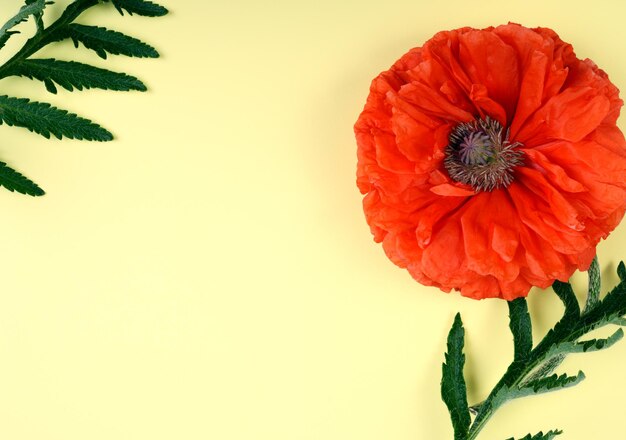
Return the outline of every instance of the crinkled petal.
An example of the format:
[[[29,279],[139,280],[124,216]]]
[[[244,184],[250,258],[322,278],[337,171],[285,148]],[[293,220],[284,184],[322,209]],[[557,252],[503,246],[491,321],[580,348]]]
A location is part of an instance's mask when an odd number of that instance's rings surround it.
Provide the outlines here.
[[[470,31],[460,35],[459,59],[473,84],[481,84],[485,86],[489,96],[503,108],[508,116],[512,116],[518,99],[520,78],[517,53],[514,48],[503,42],[495,32]],[[510,119],[506,118],[501,123],[506,126]]]
[[[608,114],[610,105],[609,99],[591,87],[580,87],[578,88],[569,88],[552,98],[541,108],[534,113],[527,121],[517,134],[516,138],[528,147],[536,146],[555,139],[577,142],[581,140],[599,126],[602,121]]]

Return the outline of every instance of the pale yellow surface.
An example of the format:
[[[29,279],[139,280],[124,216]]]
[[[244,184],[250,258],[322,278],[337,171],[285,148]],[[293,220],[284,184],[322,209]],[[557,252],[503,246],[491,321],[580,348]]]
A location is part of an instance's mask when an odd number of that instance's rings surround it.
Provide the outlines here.
[[[81,21],[122,29],[154,44],[164,56],[157,61],[112,57],[107,62],[65,43],[41,55],[78,59],[136,74],[150,86],[149,93],[77,92],[48,95],[42,85],[22,78],[1,81],[0,93],[49,101],[98,121],[113,131],[117,139],[109,144],[48,140],[18,128],[0,126],[0,157],[44,186],[48,194],[39,200],[1,191],[0,314],[0,438],[10,440],[447,440],[453,438],[447,412],[439,397],[439,382],[446,335],[455,313],[461,310],[467,331],[467,378],[472,402],[482,399],[501,374],[512,354],[504,301],[477,302],[421,286],[387,260],[365,225],[355,184],[355,144],[351,128],[364,103],[370,80],[407,50],[424,42],[439,30],[469,25],[476,27],[512,22],[553,28],[574,45],[579,56],[593,58],[619,87],[626,88],[626,7],[624,2],[550,1],[290,1],[162,0],[173,12],[166,18],[119,17],[110,6],[85,15]],[[623,438],[626,342],[607,351],[570,359],[562,371],[586,371],[588,379],[574,389],[519,401],[500,411],[481,438],[501,439],[554,428],[565,429],[564,439]],[[533,292],[530,301],[538,335],[544,333],[561,311],[553,293]],[[626,256],[624,224],[598,249],[602,263],[611,265],[606,281],[613,284],[615,261]],[[20,6],[21,0],[1,0],[0,15],[6,18]]]

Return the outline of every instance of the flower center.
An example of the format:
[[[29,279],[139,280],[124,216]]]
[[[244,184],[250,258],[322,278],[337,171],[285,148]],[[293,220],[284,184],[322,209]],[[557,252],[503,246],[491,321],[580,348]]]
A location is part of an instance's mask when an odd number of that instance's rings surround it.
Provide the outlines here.
[[[458,182],[469,185],[477,191],[491,191],[495,189],[508,187],[514,180],[514,168],[523,164],[523,152],[517,148],[523,145],[518,142],[510,143],[508,130],[504,131],[502,125],[496,120],[487,117],[483,119],[477,119],[470,122],[458,124],[449,135],[449,143],[446,149],[446,156],[444,160],[444,165],[451,178]]]

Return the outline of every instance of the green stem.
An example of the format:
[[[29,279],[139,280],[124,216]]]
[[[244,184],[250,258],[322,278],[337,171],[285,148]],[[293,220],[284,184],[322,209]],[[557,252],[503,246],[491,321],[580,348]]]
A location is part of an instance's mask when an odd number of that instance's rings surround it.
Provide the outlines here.
[[[516,369],[514,367],[516,363],[515,360],[509,367],[507,371],[494,388],[486,400],[481,404],[480,409],[473,423],[470,428],[468,435],[467,440],[474,440],[490,419],[495,413],[498,407],[492,407],[491,402],[497,393],[506,386],[509,387],[519,385],[524,380],[526,376],[532,369],[532,366],[530,369],[524,368],[522,374],[512,374],[510,373]]]
[[[525,298],[519,298],[508,302],[510,320],[509,325],[511,331],[513,335],[515,352],[514,353],[514,360],[510,365],[507,371],[494,388],[487,399],[482,403],[473,424],[471,426],[468,435],[467,440],[474,440],[497,409],[492,406],[492,400],[502,388],[518,386],[526,377],[541,361],[541,356],[536,357],[532,355],[532,346],[531,323],[527,303]],[[534,363],[530,359],[536,359]]]
[[[601,277],[599,264],[598,259],[596,254],[588,270],[589,278],[589,283],[587,299],[585,304],[584,313],[596,306],[599,301],[599,298],[601,286]]]
[[[622,280],[602,301],[595,300],[592,307],[587,309],[581,314],[570,284],[556,282],[553,287],[567,308],[563,317],[531,351],[527,349],[533,345],[524,329],[530,331],[531,325],[525,298],[509,302],[510,324],[515,346],[515,358],[484,402],[476,406],[478,409],[476,417],[469,430],[467,440],[474,440],[497,410],[505,402],[516,396],[501,396],[494,402],[499,393],[506,393],[510,390],[517,390],[533,380],[551,373],[562,361],[569,352],[586,352],[590,346],[577,341],[583,336],[593,330],[609,324],[624,324],[618,319],[626,313],[626,280]],[[571,350],[555,351],[555,348],[564,346],[564,344],[575,344]],[[609,345],[610,338],[597,345],[595,349],[601,349]],[[614,341],[621,338],[620,329],[615,335]]]
[[[526,299],[522,297],[508,302],[507,303],[509,310],[509,327],[512,333],[514,341],[514,361],[522,361],[528,358],[532,349],[532,339],[531,322]]]
[[[624,331],[620,328],[607,338],[580,340],[583,336],[596,329],[609,325],[626,326],[626,265],[621,261],[618,267],[619,283],[600,300],[600,271],[596,259],[589,271],[589,290],[585,308],[582,312],[577,298],[570,284],[559,281],[553,283],[552,288],[564,305],[564,315],[533,349],[531,321],[525,297],[508,302],[510,320],[509,325],[514,340],[514,359],[483,403],[467,408],[466,387],[462,372],[455,370],[450,373],[451,366],[462,366],[464,361],[463,350],[463,333],[457,317],[449,335],[446,361],[443,365],[442,386],[442,396],[451,416],[456,438],[462,440],[475,440],[489,420],[502,405],[514,399],[562,389],[575,385],[585,378],[582,370],[575,376],[553,374],[554,370],[560,365],[568,354],[590,352],[608,348],[624,336]],[[476,414],[472,424],[469,420],[470,414]]]
[[[48,27],[38,32],[26,42],[22,48],[12,57],[6,63],[0,67],[0,79],[4,78],[10,75],[10,71],[13,65],[29,57],[51,42],[55,41],[56,34],[66,26],[74,21],[87,9],[98,4],[100,0],[76,0],[74,3],[70,4],[59,18]]]

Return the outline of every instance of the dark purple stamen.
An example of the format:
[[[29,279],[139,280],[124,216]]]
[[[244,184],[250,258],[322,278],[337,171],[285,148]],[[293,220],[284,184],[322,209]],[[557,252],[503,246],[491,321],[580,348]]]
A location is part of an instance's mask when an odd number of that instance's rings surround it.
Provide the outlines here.
[[[519,142],[510,143],[508,139],[508,130],[504,132],[502,125],[497,121],[488,117],[470,122],[458,124],[450,134],[444,165],[450,176],[455,181],[469,185],[477,191],[491,191],[496,189],[508,187],[514,180],[514,168],[523,165],[523,152],[517,148],[523,145]]]

